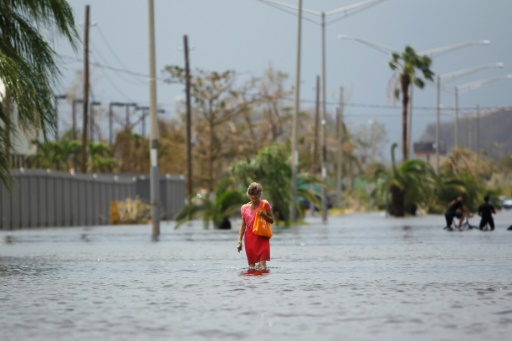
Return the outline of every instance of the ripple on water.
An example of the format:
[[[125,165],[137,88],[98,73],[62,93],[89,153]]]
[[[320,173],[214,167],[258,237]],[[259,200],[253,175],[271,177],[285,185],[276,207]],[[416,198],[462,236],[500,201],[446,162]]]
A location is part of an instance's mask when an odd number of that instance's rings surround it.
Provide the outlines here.
[[[272,265],[266,273],[246,269],[245,255],[237,253],[233,247],[238,231],[206,231],[200,226],[185,230],[163,229],[159,242],[150,242],[144,227],[111,227],[70,230],[9,232],[13,242],[1,245],[0,268],[0,286],[7,289],[0,292],[0,329],[6,332],[6,340],[33,339],[67,340],[71,334],[78,339],[255,339],[331,340],[344,339],[358,340],[377,339],[381,340],[412,339],[419,334],[421,339],[506,339],[512,323],[512,312],[508,303],[512,294],[511,254],[512,234],[498,230],[492,234],[465,233],[449,234],[434,228],[442,217],[401,220],[385,220],[378,216],[368,215],[353,217],[332,217],[328,226],[314,222],[304,227],[280,230],[272,240]]]

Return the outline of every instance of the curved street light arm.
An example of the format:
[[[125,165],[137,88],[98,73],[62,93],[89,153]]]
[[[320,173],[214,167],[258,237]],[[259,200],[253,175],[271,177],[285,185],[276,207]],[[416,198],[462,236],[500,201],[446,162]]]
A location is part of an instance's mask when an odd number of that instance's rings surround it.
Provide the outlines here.
[[[367,40],[358,37],[345,35],[340,34],[339,36],[338,34],[338,39],[349,40],[353,40],[362,43],[382,52],[389,54],[396,53],[401,53],[396,49],[394,49],[383,45],[377,44]]]
[[[335,14],[352,10],[362,8],[360,7],[375,5],[380,2],[385,1],[383,0],[367,0],[369,1],[365,1],[351,5],[343,7],[329,11],[325,12],[326,17],[327,16]]]
[[[320,16],[324,15],[327,16],[349,11],[359,9],[361,9],[361,7],[374,5],[385,0],[368,0],[362,2],[342,7],[333,10],[322,12],[324,11],[316,11],[306,8],[302,8],[302,12],[308,13],[313,15]],[[274,0],[259,0],[259,1],[277,6],[279,6],[291,9],[298,11],[297,7],[289,4]]]
[[[491,82],[502,79],[512,79],[512,74],[508,74],[504,75],[486,79],[472,82],[463,84],[456,87],[457,91],[460,93],[467,91],[473,90],[479,88],[484,85]]]
[[[431,56],[438,55],[457,49],[469,46],[476,45],[489,45],[491,41],[487,40],[479,40],[475,41],[470,41],[462,43],[447,46],[423,51],[422,52],[418,52],[418,55]]]
[[[449,73],[439,75],[439,77],[443,80],[448,80],[454,78],[459,77],[466,74],[478,71],[484,69],[493,67],[497,67],[501,68],[505,65],[502,63],[488,63],[490,64],[486,64],[474,67],[464,69]]]
[[[296,11],[298,11],[298,8],[295,6],[285,3],[279,1],[271,0],[259,0],[259,1],[270,4],[287,8],[292,9]],[[319,16],[321,16],[322,13],[318,11],[314,11],[309,9],[303,8],[302,7],[302,11],[307,13]]]

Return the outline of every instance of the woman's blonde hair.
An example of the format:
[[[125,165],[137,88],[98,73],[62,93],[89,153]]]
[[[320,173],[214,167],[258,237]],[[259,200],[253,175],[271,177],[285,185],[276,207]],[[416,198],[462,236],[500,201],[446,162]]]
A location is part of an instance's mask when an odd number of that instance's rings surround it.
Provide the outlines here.
[[[246,194],[249,195],[255,195],[259,193],[262,193],[262,185],[256,182],[252,182],[248,187]]]

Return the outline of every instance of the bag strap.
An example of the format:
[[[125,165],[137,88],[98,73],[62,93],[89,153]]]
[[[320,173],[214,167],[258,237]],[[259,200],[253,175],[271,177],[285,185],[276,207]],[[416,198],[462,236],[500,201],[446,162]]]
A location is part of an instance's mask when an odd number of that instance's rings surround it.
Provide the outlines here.
[[[260,200],[260,205],[263,209],[265,205],[265,204],[269,202],[266,200]]]

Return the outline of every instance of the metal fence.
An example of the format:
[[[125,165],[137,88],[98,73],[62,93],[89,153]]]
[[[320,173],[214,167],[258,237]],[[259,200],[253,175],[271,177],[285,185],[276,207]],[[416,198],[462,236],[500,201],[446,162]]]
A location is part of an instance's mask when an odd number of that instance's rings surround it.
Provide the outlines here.
[[[139,198],[145,202],[149,203],[150,194],[149,177],[118,174],[72,174],[64,172],[41,170],[11,170],[13,179],[10,193],[0,182],[0,230],[43,227],[104,225],[110,223],[110,202],[115,201],[122,201],[128,198]],[[166,175],[160,177],[160,202],[163,220],[170,220],[183,206],[186,198],[184,177]]]

